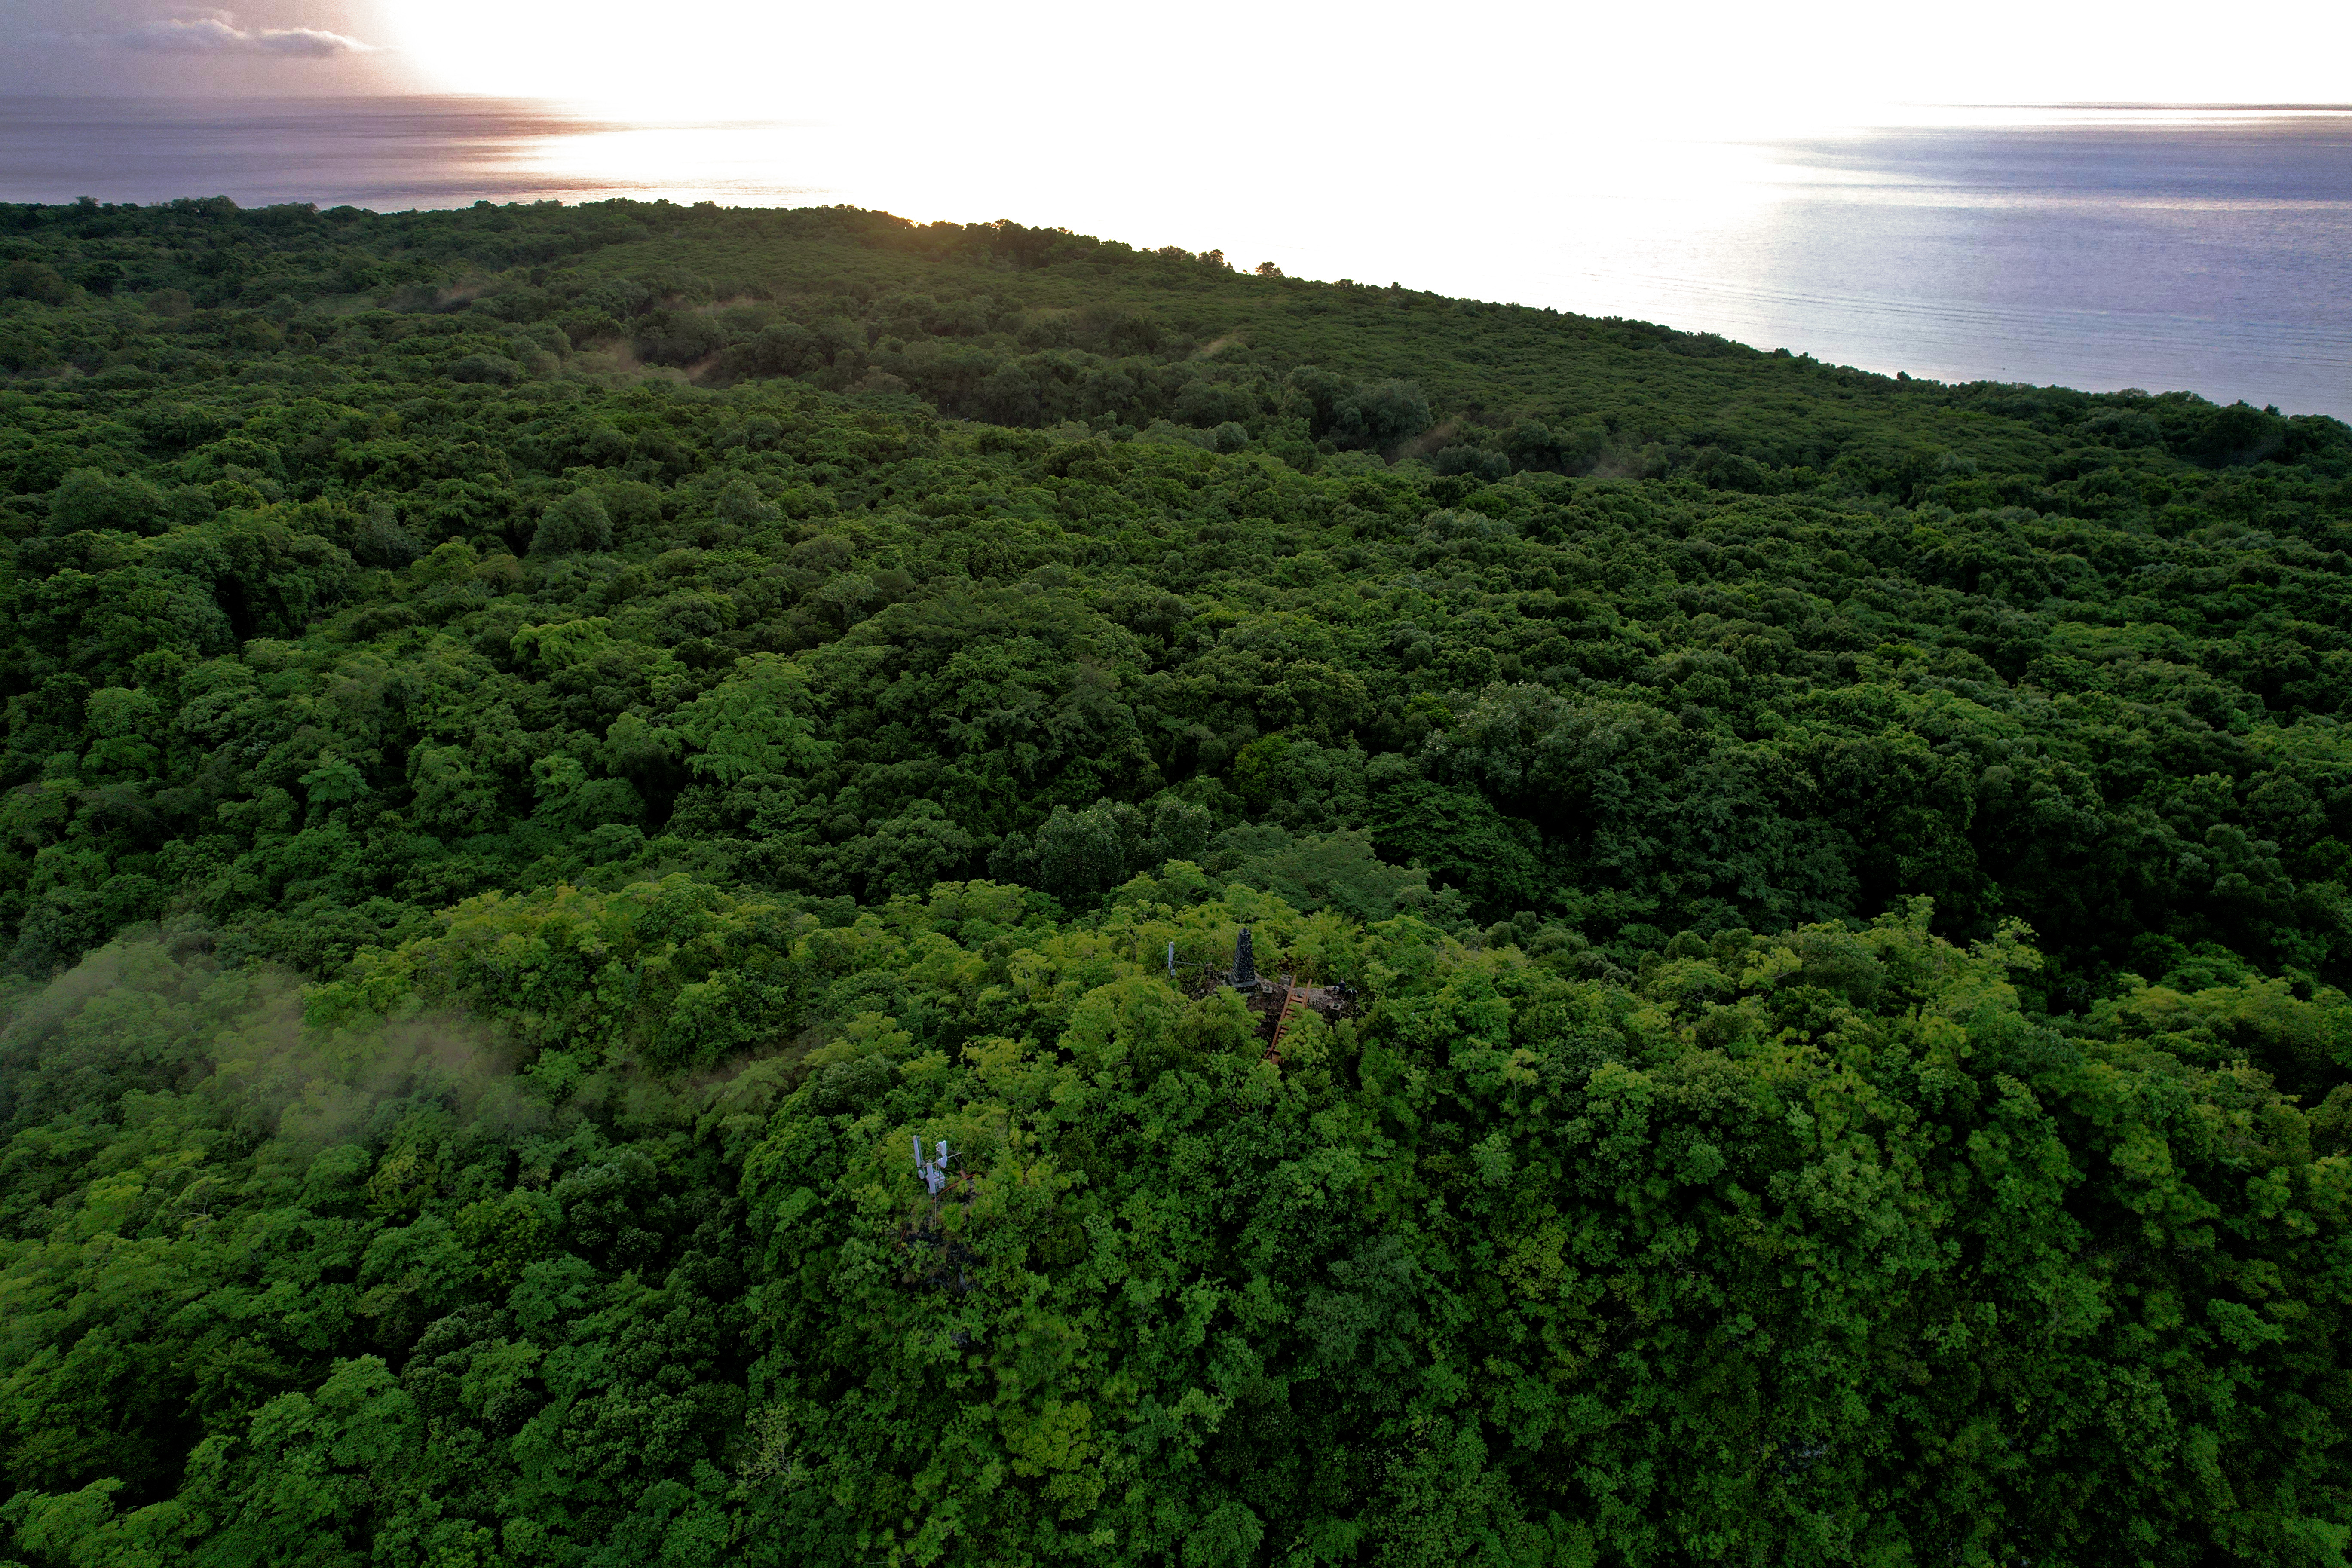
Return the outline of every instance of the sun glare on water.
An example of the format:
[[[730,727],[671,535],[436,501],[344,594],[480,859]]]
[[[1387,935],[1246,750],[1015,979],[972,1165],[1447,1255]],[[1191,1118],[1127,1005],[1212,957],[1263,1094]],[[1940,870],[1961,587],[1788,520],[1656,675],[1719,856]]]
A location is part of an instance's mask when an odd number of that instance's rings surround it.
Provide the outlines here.
[[[1961,132],[2193,120],[2195,114],[2017,108],[2027,103],[2324,100],[2311,61],[2213,37],[2191,56],[2153,32],[2111,37],[2088,9],[1990,0],[1966,21],[1835,0],[1799,0],[1779,11],[1697,0],[1665,36],[1649,13],[1487,5],[1460,16],[1376,4],[1337,16],[1278,0],[1145,14],[1049,0],[1013,10],[914,0],[887,10],[681,0],[667,7],[581,0],[557,18],[520,0],[383,0],[393,39],[432,89],[562,106],[500,154],[505,191],[577,201],[625,195],[750,206],[849,204],[925,222],[1009,219],[1151,246],[1174,245],[1307,278],[1401,282],[1445,294],[1649,320],[1920,374],[2071,375],[2089,384],[2137,383],[2179,360],[2180,305],[2156,285],[2126,289],[2077,248],[2098,226],[2058,219],[2164,205],[2203,213],[2218,197],[2205,188],[2021,189],[1948,155]],[[2273,365],[2336,351],[2304,343],[2292,304],[2232,306],[2251,321],[2225,349],[2160,374],[2222,385],[2241,357]],[[1880,160],[1862,143],[1895,126],[1943,135],[1937,161]],[[2346,36],[2346,11],[2306,15],[2313,38]],[[2230,218],[2250,219],[2256,195],[2229,190]]]

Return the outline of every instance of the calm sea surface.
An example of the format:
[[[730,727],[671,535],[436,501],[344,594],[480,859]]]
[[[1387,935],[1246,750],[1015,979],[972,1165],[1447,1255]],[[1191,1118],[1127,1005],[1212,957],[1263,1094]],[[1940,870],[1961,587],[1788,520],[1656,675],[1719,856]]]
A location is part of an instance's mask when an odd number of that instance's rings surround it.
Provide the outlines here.
[[[1244,266],[1269,258],[1297,275],[1400,280],[1452,293],[1647,319],[1883,371],[2113,388],[2177,389],[2352,418],[2352,113],[2213,110],[1953,112],[1922,123],[1765,139],[1699,136],[1673,129],[1564,127],[1556,145],[1486,153],[1398,152],[1377,164],[1280,146],[1191,143],[1178,150],[980,125],[963,131],[768,121],[647,123],[534,102],[415,98],[259,102],[20,99],[0,104],[0,199],[140,201],[223,193],[247,205],[296,199],[389,210],[497,201],[641,196],[761,205],[846,202],[923,219],[1011,217],[1145,243],[1219,248]]]

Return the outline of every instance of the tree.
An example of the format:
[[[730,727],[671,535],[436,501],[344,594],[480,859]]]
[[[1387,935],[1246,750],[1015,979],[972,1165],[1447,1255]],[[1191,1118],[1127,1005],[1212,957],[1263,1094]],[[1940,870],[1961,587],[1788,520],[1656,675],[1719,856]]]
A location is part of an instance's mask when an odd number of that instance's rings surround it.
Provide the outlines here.
[[[581,551],[597,551],[611,547],[614,525],[604,507],[594,494],[586,490],[576,490],[550,504],[535,528],[530,548],[534,556],[551,556]]]
[[[63,306],[71,296],[71,287],[55,267],[29,259],[17,259],[10,263],[4,272],[0,272],[0,298],[18,298],[52,307]]]
[[[140,477],[112,475],[100,469],[84,468],[68,472],[50,498],[50,531],[62,535],[86,530],[112,530],[140,534],[155,534],[165,526],[166,498],[155,485]]]

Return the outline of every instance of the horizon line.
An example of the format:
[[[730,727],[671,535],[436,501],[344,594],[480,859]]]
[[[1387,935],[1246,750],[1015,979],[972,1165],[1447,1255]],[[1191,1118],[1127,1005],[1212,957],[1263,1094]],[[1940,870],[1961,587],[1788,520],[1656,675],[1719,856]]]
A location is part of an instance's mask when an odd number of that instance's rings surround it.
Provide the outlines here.
[[[97,93],[17,93],[6,95],[11,102],[66,101],[291,100],[334,101],[353,99],[471,99],[510,101],[583,102],[595,100],[568,95],[420,89],[406,91],[276,93],[166,92]],[[1916,100],[1887,105],[1880,106],[1923,109],[2116,110],[2185,110],[2217,111],[2293,111],[2352,113],[2352,102],[2273,101],[2126,100],[1987,101]]]
[[[2352,112],[2352,103],[2281,102],[2204,102],[2152,100],[2148,101],[2105,101],[1982,103],[1962,102],[1916,104],[1912,107],[1954,109],[2116,110],[2179,110],[2250,111],[2294,111]]]

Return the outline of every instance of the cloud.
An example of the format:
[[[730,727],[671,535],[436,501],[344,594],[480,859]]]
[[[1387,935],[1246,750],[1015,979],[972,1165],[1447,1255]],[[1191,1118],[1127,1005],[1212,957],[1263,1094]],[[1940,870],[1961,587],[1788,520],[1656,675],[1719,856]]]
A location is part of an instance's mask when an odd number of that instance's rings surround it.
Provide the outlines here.
[[[378,52],[376,47],[347,36],[316,28],[239,28],[226,13],[201,16],[171,18],[151,22],[116,37],[113,41],[126,48],[147,53],[189,55],[235,55],[311,58]]]

